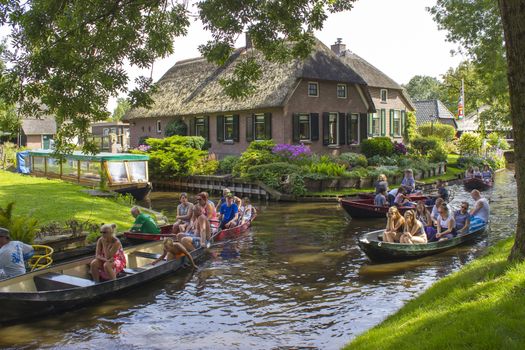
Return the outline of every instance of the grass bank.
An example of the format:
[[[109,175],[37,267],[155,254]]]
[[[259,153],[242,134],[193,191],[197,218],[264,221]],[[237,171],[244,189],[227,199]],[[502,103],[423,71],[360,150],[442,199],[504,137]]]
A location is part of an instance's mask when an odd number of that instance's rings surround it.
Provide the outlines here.
[[[61,181],[22,175],[4,171],[0,171],[0,206],[4,206],[10,202],[15,202],[15,214],[21,214],[30,215],[38,219],[40,226],[55,221],[63,223],[68,220],[73,219],[95,223],[116,223],[120,231],[131,226],[133,221],[129,213],[129,207],[113,200],[93,197],[82,191],[85,187]]]
[[[522,327],[525,316],[525,263],[509,263],[507,259],[513,240],[507,239],[488,250],[486,255],[468,264],[459,271],[439,281],[420,296],[406,304],[403,308],[379,325],[361,335],[345,347],[346,349],[522,349],[525,345],[525,332]]]

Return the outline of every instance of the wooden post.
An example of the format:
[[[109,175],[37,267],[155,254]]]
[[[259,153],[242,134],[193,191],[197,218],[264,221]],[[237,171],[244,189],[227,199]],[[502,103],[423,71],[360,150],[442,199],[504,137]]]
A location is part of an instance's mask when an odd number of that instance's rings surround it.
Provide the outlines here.
[[[80,183],[81,169],[81,164],[80,160],[77,160],[77,182]]]

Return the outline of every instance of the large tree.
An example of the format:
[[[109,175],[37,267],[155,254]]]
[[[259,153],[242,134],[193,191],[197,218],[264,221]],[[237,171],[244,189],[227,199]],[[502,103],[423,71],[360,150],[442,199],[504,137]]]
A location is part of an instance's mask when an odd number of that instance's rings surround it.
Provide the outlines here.
[[[506,51],[506,55],[508,63],[508,82],[509,86],[512,121],[515,142],[514,146],[516,161],[516,176],[518,192],[518,220],[517,224],[515,242],[511,252],[510,259],[517,259],[521,260],[525,259],[525,196],[523,195],[525,188],[525,20],[525,0],[499,0],[499,6],[501,13],[505,36]]]
[[[427,76],[421,75],[417,75],[412,77],[408,83],[404,87],[411,98],[415,101],[435,99],[441,99],[441,82],[434,77]]]
[[[165,57],[174,51],[173,38],[187,34],[191,18],[199,17],[205,28],[212,33],[213,40],[201,46],[201,52],[211,61],[223,65],[233,51],[235,40],[246,30],[251,36],[255,46],[270,60],[283,61],[293,57],[303,57],[309,54],[314,44],[313,32],[322,28],[328,13],[351,9],[354,0],[296,0],[274,1],[238,0],[199,0],[189,4],[188,0],[8,0],[0,2],[0,24],[10,29],[8,51],[5,57],[9,63],[8,68],[3,74],[4,86],[0,86],[0,95],[10,102],[17,102],[23,114],[49,113],[55,116],[59,127],[55,145],[58,150],[71,150],[75,147],[66,141],[77,135],[87,150],[95,151],[95,147],[89,140],[88,130],[90,122],[108,119],[109,115],[106,106],[109,98],[128,91],[129,76],[124,68],[127,63],[140,68],[149,68],[157,58]],[[261,68],[247,56],[236,70],[235,76],[222,82],[227,93],[234,98],[241,98],[252,91]],[[150,94],[154,86],[148,77],[139,77],[136,82],[137,87],[129,92],[129,99],[133,106],[149,106],[152,102]]]

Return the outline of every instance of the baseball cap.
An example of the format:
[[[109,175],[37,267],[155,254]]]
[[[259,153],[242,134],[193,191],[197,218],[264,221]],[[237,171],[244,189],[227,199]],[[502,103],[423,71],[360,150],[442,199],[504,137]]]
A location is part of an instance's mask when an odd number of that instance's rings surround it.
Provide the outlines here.
[[[0,227],[0,237],[9,237],[9,230],[8,230],[5,228]]]
[[[234,194],[230,192],[227,194],[226,193],[226,197],[230,198],[234,197]]]

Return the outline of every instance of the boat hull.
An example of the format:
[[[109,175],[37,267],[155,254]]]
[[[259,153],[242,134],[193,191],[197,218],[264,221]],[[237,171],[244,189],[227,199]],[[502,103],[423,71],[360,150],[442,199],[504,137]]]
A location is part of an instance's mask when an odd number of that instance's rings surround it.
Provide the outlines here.
[[[493,187],[491,186],[493,185],[488,184],[482,180],[477,178],[474,178],[470,179],[465,179],[463,183],[465,190],[470,191],[476,189],[480,191],[484,191],[488,190]]]
[[[421,258],[427,256],[438,254],[458,246],[469,242],[480,236],[485,232],[486,226],[484,225],[467,234],[454,237],[453,239],[425,244],[410,244],[388,243],[383,242],[377,239],[382,230],[366,234],[360,239],[358,243],[360,247],[372,261],[385,262],[392,261],[409,260]]]
[[[147,186],[142,187],[134,186],[127,187],[116,189],[114,191],[121,194],[129,194],[133,196],[135,200],[140,201],[144,199],[144,198],[148,196],[152,189],[151,183],[150,185],[148,182]]]

